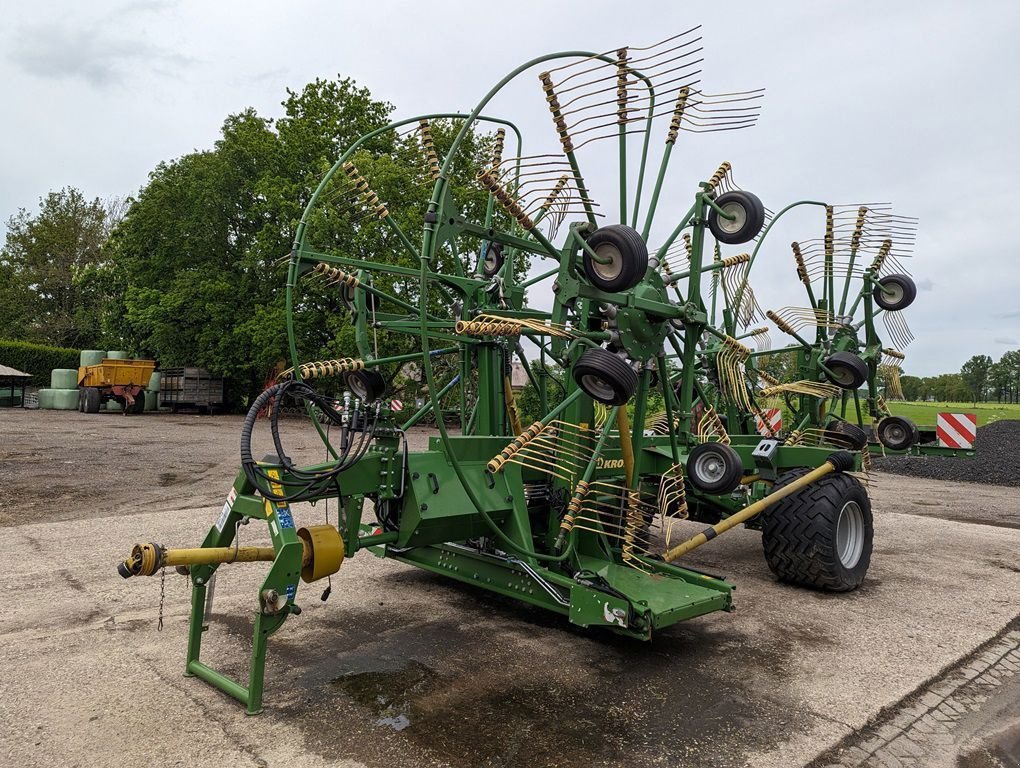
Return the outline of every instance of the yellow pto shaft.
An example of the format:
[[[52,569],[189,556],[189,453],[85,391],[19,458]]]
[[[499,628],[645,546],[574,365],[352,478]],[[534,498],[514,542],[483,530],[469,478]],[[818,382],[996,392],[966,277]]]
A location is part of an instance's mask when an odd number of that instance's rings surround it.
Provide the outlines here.
[[[835,471],[847,471],[853,469],[854,463],[853,455],[848,452],[840,451],[829,456],[825,463],[797,479],[712,526],[667,551],[662,558],[667,562],[672,562],[692,550],[697,548],[730,529],[749,520],[782,499],[819,480],[823,477]]]
[[[274,561],[277,553],[273,547],[216,547],[169,549],[153,543],[135,544],[129,557],[117,566],[121,577],[150,576],[166,567],[184,567],[241,562]],[[337,572],[344,558],[344,545],[337,529],[328,524],[299,529],[297,533],[303,542],[302,577],[307,583]]]

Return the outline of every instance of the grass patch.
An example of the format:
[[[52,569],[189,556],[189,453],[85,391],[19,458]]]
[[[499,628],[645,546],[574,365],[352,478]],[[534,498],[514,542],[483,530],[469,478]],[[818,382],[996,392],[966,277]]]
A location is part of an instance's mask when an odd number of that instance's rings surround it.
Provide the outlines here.
[[[887,401],[887,405],[892,414],[908,418],[922,426],[935,426],[937,414],[941,412],[962,413],[972,413],[977,415],[978,425],[981,426],[1001,420],[1020,420],[1020,404],[980,403],[976,405],[969,403],[902,402],[896,401]]]

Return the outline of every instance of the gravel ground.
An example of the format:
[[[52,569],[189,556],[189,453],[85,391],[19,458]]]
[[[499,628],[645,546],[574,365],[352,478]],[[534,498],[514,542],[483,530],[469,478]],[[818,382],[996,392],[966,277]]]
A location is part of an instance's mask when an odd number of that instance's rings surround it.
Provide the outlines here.
[[[302,612],[270,640],[265,713],[248,718],[236,702],[194,679],[182,678],[189,600],[187,580],[167,573],[163,632],[156,631],[161,579],[121,580],[113,567],[137,540],[180,546],[197,545],[215,518],[238,467],[239,418],[0,411],[0,460],[6,489],[0,544],[10,598],[0,607],[0,766],[223,766],[493,768],[685,765],[694,768],[794,768],[825,756],[820,765],[907,765],[896,751],[915,743],[926,750],[916,768],[952,768],[977,749],[1014,753],[1020,720],[1020,685],[988,683],[984,703],[952,676],[1001,641],[1012,641],[1020,606],[1020,489],[933,481],[876,473],[871,485],[877,535],[871,569],[861,589],[838,596],[777,584],[763,561],[759,533],[740,527],[690,555],[690,566],[725,575],[737,586],[735,610],[675,625],[647,644],[572,627],[561,617],[367,553],[349,559],[333,580],[332,598],[323,604],[318,587],[301,585]],[[231,675],[245,674],[251,647],[251,619],[262,566],[223,567],[202,657]],[[954,687],[938,697],[967,708],[956,726],[928,739],[921,724],[897,718],[908,709],[927,706],[927,690],[945,674]],[[296,420],[285,425],[285,445],[298,462],[322,458],[314,431]],[[1011,658],[975,668],[978,682],[1004,675]],[[267,543],[266,530],[255,525],[244,531],[243,545]],[[321,521],[322,509],[300,509],[298,525]],[[411,435],[412,450],[424,447],[427,431]],[[704,527],[687,522],[681,535]],[[938,717],[926,709],[909,717]]]
[[[1003,420],[978,428],[976,443],[977,456],[971,459],[959,458],[896,456],[876,459],[874,463],[876,469],[896,474],[930,479],[1020,487],[1020,420]]]

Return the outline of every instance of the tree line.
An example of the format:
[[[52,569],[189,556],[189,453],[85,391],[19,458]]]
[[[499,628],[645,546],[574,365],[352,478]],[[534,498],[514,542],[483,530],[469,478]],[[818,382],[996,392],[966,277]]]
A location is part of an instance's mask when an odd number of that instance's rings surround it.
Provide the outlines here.
[[[927,400],[957,402],[969,401],[974,403],[993,401],[1000,403],[1020,403],[1020,350],[1013,350],[1004,353],[997,362],[987,355],[975,355],[964,364],[959,373],[950,373],[929,377],[902,375],[900,381],[905,400]]]

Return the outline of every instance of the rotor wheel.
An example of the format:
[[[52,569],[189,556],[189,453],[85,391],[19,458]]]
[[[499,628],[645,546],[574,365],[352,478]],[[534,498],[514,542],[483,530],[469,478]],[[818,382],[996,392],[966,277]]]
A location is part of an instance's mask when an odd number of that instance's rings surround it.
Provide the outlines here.
[[[711,494],[723,494],[731,492],[738,487],[743,476],[743,463],[738,453],[728,444],[716,442],[708,442],[696,446],[688,456],[685,475],[692,485],[699,490]]]
[[[648,265],[648,252],[647,245],[639,233],[629,226],[617,224],[603,227],[595,231],[586,241],[589,246],[605,263],[597,262],[586,250],[583,255],[583,265],[586,276],[593,285],[601,290],[611,293],[625,291],[635,286],[644,278]]]
[[[900,274],[894,274],[881,278],[873,291],[873,297],[876,304],[883,309],[889,311],[898,311],[908,308],[915,301],[917,289],[913,279],[906,275]]]
[[[503,246],[499,243],[490,241],[486,244],[484,254],[480,262],[480,272],[487,278],[491,278],[497,275],[501,270],[505,262],[505,257],[503,253]]]
[[[868,436],[864,429],[857,425],[841,419],[833,419],[826,428],[825,435],[834,444],[854,450],[862,450],[867,446]]]
[[[584,352],[572,368],[572,376],[580,388],[595,401],[612,406],[622,405],[629,401],[637,389],[638,377],[633,368],[617,355],[603,348],[591,348]]]
[[[882,445],[891,450],[906,450],[919,441],[920,437],[918,428],[911,420],[904,417],[894,416],[887,416],[878,423],[876,433],[879,441]]]
[[[382,397],[386,389],[386,384],[381,374],[374,370],[360,370],[347,373],[345,377],[345,384],[355,397],[365,403],[370,403]]]
[[[825,375],[831,382],[842,389],[853,390],[858,388],[867,382],[869,370],[867,363],[854,353],[843,351],[834,354],[825,359],[824,364],[827,369]]]
[[[837,592],[851,591],[861,585],[867,572],[872,554],[874,530],[870,501],[864,487],[853,477],[844,473],[833,473],[783,499],[764,513],[763,530],[763,548],[767,564],[779,580],[807,587]],[[778,489],[807,473],[806,467],[783,474],[773,488]]]
[[[715,200],[715,204],[733,219],[722,217],[715,208],[711,208],[708,214],[708,227],[717,241],[727,244],[742,244],[754,239],[762,229],[765,219],[764,207],[760,199],[752,193],[743,191],[733,191],[722,194]]]

